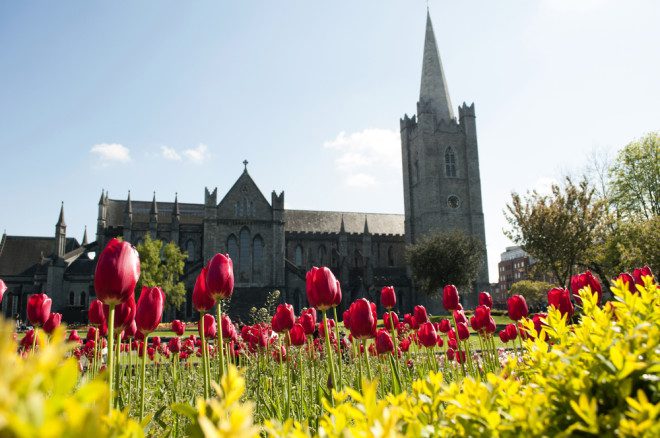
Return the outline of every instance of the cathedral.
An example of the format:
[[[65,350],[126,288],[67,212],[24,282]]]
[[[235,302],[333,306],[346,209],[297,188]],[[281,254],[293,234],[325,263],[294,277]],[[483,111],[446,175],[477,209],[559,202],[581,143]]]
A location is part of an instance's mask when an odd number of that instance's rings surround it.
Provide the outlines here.
[[[169,201],[158,200],[155,192],[152,201],[132,200],[130,194],[117,200],[103,190],[99,201],[95,241],[88,241],[86,229],[82,242],[67,236],[63,205],[52,237],[15,236],[3,234],[0,244],[0,276],[8,286],[1,309],[4,316],[24,318],[27,296],[45,291],[53,300],[53,311],[61,312],[66,322],[85,322],[89,300],[94,298],[93,278],[97,256],[111,238],[120,237],[136,245],[148,234],[153,238],[176,243],[189,254],[182,279],[188,292],[186,304],[175,314],[179,319],[195,318],[191,297],[195,279],[203,266],[216,252],[228,253],[234,262],[235,290],[229,306],[230,316],[247,321],[250,308],[263,305],[269,293],[277,288],[281,293],[281,299],[293,305],[297,313],[306,306],[305,273],[313,266],[329,266],[341,283],[343,298],[339,314],[355,299],[365,297],[379,304],[380,290],[385,285],[395,285],[400,312],[409,312],[415,304],[426,304],[431,313],[440,313],[440,300],[418,294],[405,259],[405,248],[431,232],[458,229],[485,241],[474,105],[459,105],[457,119],[452,105],[430,17],[427,14],[420,92],[416,115],[400,119],[405,215],[284,209],[284,192],[266,197],[248,171],[247,162],[233,185],[220,199],[217,188],[204,188],[204,203],[180,203],[177,196]],[[474,290],[464,292],[465,305],[474,305],[477,291],[488,287],[487,262],[483,263]]]

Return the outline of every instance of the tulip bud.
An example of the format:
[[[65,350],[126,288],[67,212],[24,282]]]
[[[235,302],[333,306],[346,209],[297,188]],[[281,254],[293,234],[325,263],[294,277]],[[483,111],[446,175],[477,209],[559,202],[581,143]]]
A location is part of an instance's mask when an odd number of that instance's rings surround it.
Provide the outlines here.
[[[377,333],[375,340],[376,348],[377,352],[379,355],[387,353],[391,353],[394,351],[394,347],[392,339],[389,333],[386,329],[380,329]]]
[[[43,329],[46,333],[51,334],[52,334],[57,327],[61,324],[62,317],[62,313],[51,313],[48,319],[43,325]]]
[[[437,333],[433,324],[429,322],[422,323],[417,333],[417,337],[421,345],[428,348],[433,347],[437,344],[438,337]]]
[[[206,276],[207,293],[216,301],[230,298],[233,293],[234,285],[234,281],[233,262],[227,253],[227,255],[218,253],[211,260],[208,265]]]
[[[570,319],[574,312],[574,307],[572,301],[571,303],[570,294],[568,290],[561,288],[554,288],[549,291],[547,295],[548,299],[548,304],[554,307],[559,310],[562,315],[568,315],[567,318]]]
[[[290,330],[295,322],[295,318],[293,305],[284,303],[286,304],[280,304],[276,309],[276,311],[272,318],[271,323],[273,331],[280,333]]]
[[[97,298],[105,304],[118,304],[127,300],[134,290],[140,275],[140,266],[139,255],[136,249],[126,241],[121,242],[114,237],[108,244],[98,257],[94,278],[94,286]]]
[[[579,295],[579,291],[585,287],[589,286],[592,293],[598,295],[598,303],[600,303],[602,299],[602,288],[600,283],[593,275],[589,270],[585,272],[571,277],[571,290],[575,300],[578,304],[582,304],[581,298]]]
[[[192,298],[193,305],[198,312],[206,312],[213,308],[215,304],[215,301],[208,291],[206,282],[207,272],[207,267],[203,267],[197,277],[193,291]]]
[[[453,285],[446,285],[443,289],[443,304],[444,308],[448,311],[453,311],[458,309],[459,305],[459,296],[457,288]]]
[[[161,321],[165,302],[165,296],[163,291],[158,287],[151,288],[144,286],[138,300],[135,319],[138,330],[145,335],[151,333],[157,328]]]
[[[381,293],[381,305],[386,309],[390,310],[396,306],[396,296],[395,291],[393,286],[387,286],[382,288]]]
[[[642,286],[644,286],[644,282],[643,277],[647,276],[651,277],[651,281],[655,281],[653,274],[649,266],[645,266],[641,268],[634,268],[632,276],[634,279],[635,284]]]
[[[364,298],[361,298],[352,303],[350,307],[350,330],[353,337],[359,339],[366,339],[374,337],[377,323],[377,316],[372,308],[371,303]]]
[[[52,301],[46,294],[43,293],[39,294],[33,294],[28,298],[27,307],[27,317],[31,324],[35,326],[43,326],[49,318],[51,309]]]
[[[216,321],[213,315],[209,314],[204,314],[203,317],[204,331],[204,335],[206,339],[215,338],[217,334],[217,330]],[[201,325],[200,323],[198,328],[200,336],[202,336]]]
[[[485,306],[491,309],[493,305],[493,301],[491,295],[487,292],[484,291],[479,293],[479,305]]]
[[[177,336],[181,336],[184,334],[185,330],[185,323],[177,319],[177,320],[172,321],[171,326],[172,330]]]
[[[425,307],[420,305],[416,305],[413,310],[415,320],[418,325],[420,325],[424,323],[429,321],[428,315]]]
[[[459,338],[461,341],[469,339],[470,335],[469,330],[466,323],[460,322],[462,323],[457,323],[457,331]]]
[[[330,269],[326,267],[317,268],[316,266],[306,273],[306,289],[308,302],[311,306],[323,311],[336,306],[341,300],[341,291],[338,287],[338,282]]]
[[[389,331],[392,326],[397,327],[399,323],[398,315],[394,312],[385,312],[383,316],[383,324]]]
[[[302,325],[298,323],[295,323],[289,333],[292,345],[297,346],[301,346],[305,344],[306,340],[306,335],[304,329]]]
[[[525,300],[523,296],[519,295],[514,295],[509,298],[507,302],[508,306],[508,313],[511,320],[518,321],[528,315],[528,308]]]
[[[501,330],[498,334],[500,339],[503,343],[507,343],[509,340],[506,330]]]

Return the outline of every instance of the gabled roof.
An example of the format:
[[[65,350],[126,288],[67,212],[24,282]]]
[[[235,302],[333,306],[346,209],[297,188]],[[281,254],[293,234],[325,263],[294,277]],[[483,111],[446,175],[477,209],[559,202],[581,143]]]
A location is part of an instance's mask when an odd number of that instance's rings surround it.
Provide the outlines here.
[[[363,233],[365,228],[365,219],[368,223],[368,231],[372,234],[383,234],[402,235],[405,233],[404,220],[404,215],[397,214],[321,211],[305,210],[284,210],[285,232],[298,232],[339,233],[341,228],[342,217],[346,233]]]
[[[43,258],[51,256],[53,253],[55,241],[54,237],[16,236],[11,236],[5,235],[0,243],[0,277],[4,276],[25,275],[32,275],[42,262]],[[73,251],[79,246],[76,238],[67,238],[65,252]]]

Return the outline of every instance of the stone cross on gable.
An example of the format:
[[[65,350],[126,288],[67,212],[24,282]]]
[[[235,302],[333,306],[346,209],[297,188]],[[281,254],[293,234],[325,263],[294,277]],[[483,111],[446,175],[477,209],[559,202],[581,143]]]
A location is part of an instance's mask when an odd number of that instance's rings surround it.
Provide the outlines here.
[[[248,160],[244,160],[243,162],[244,166],[244,171],[247,171]]]

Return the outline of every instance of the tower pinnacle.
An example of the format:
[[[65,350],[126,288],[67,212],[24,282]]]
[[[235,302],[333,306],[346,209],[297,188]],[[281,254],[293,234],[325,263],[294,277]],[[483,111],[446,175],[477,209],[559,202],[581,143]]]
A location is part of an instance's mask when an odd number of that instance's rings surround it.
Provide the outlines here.
[[[422,73],[419,102],[435,114],[438,120],[454,118],[454,114],[443,69],[437,45],[431,20],[430,14],[427,9],[426,30],[423,57]]]
[[[55,224],[59,227],[66,227],[66,224],[64,218],[63,201],[61,204],[61,208],[57,224]]]

